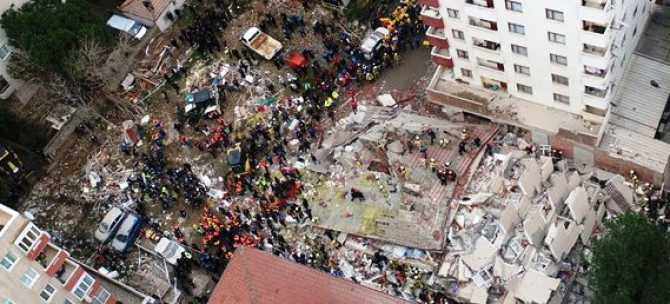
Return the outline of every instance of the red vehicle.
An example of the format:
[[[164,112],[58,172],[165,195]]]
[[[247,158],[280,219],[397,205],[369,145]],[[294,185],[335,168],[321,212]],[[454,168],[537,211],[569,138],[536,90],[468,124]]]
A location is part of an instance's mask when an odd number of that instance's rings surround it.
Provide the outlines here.
[[[291,51],[286,55],[285,60],[286,64],[293,69],[300,69],[304,68],[308,65],[309,61],[308,60],[304,55],[297,51]]]

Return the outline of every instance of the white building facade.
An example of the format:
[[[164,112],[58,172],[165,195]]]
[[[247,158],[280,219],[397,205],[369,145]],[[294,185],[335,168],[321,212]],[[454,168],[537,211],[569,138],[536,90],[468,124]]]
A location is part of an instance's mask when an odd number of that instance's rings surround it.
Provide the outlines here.
[[[515,97],[575,114],[598,119],[604,118],[615,94],[616,86],[649,18],[652,4],[649,0],[564,0],[560,1],[518,0],[418,0],[424,6],[421,15],[428,28],[427,37],[435,46],[431,53],[433,61],[451,69],[454,79],[472,86],[510,94]]]

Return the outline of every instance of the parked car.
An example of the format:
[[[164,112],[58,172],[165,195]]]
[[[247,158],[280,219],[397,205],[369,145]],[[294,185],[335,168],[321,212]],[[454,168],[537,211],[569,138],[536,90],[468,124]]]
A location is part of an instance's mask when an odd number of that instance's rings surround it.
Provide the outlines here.
[[[116,15],[112,15],[108,21],[107,20],[107,25],[113,28],[126,33],[133,37],[137,39],[142,39],[147,32],[147,28],[141,23],[131,19],[122,16]]]
[[[121,224],[111,244],[114,249],[121,252],[125,252],[134,242],[138,236],[141,224],[141,221],[139,217],[133,214],[128,214]]]
[[[126,213],[119,208],[118,207],[114,207],[103,217],[102,221],[98,224],[98,228],[95,232],[95,238],[101,242],[105,243],[111,239],[114,235],[120,226],[123,220],[126,216]]]
[[[177,265],[177,261],[182,255],[182,253],[186,252],[186,249],[177,242],[164,237],[159,241],[154,250],[163,257],[164,257],[167,262],[173,265]]]
[[[375,56],[382,46],[382,42],[385,38],[390,36],[390,31],[383,27],[379,27],[368,34],[363,40],[360,48],[363,53],[365,58],[369,60],[375,57]]]
[[[251,27],[242,35],[240,39],[242,43],[267,60],[271,60],[282,50],[283,46],[280,42],[267,34],[263,32],[257,27]]]

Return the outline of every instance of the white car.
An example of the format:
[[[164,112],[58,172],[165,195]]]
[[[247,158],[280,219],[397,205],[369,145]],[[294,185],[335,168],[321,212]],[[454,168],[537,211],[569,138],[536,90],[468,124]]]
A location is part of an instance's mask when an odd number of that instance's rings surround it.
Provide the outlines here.
[[[177,265],[177,261],[182,255],[182,253],[186,252],[186,249],[178,243],[174,241],[164,237],[160,239],[160,240],[154,249],[157,253],[164,257],[167,262],[173,265]]]
[[[271,60],[282,50],[283,46],[280,42],[269,35],[263,32],[257,27],[252,27],[245,31],[240,38],[242,44],[246,46],[267,60]]]
[[[107,21],[107,25],[117,30],[122,31],[139,40],[147,33],[147,28],[141,23],[131,19],[122,16],[116,15],[112,15],[112,17]]]
[[[99,224],[95,232],[95,238],[101,242],[105,243],[115,234],[126,215],[127,214],[118,207],[114,207],[107,213]]]
[[[366,59],[370,60],[374,57],[376,52],[380,49],[383,40],[390,35],[390,31],[383,27],[379,27],[374,31],[368,34],[363,40],[360,48],[364,55]]]

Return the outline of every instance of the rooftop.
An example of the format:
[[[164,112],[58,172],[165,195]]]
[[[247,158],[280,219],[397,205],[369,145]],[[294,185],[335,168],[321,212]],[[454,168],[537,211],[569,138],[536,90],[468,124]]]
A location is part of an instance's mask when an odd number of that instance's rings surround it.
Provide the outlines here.
[[[636,51],[647,56],[670,63],[670,7],[664,6],[656,6],[652,15],[650,21],[641,38]]]
[[[118,7],[122,12],[153,21],[157,20],[165,9],[167,8],[170,2],[169,0],[126,0]]]
[[[269,253],[255,249],[243,247],[239,247],[228,265],[215,289],[211,295],[208,304],[250,304],[291,303],[297,304],[318,303],[338,304],[361,303],[371,304],[380,303],[390,304],[407,302],[373,290],[343,279],[335,277],[311,268],[275,256]]]

